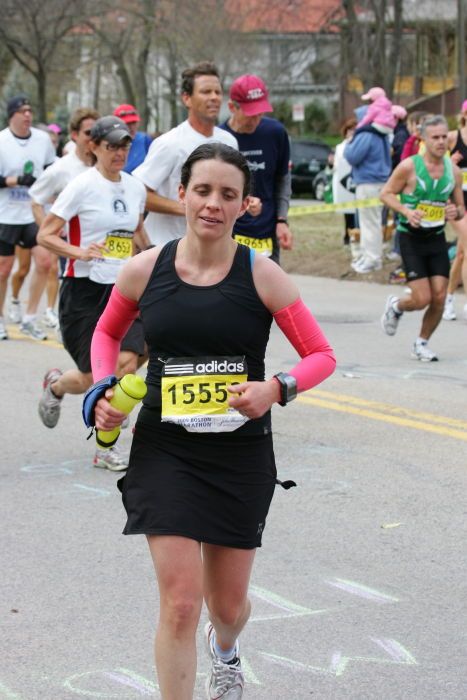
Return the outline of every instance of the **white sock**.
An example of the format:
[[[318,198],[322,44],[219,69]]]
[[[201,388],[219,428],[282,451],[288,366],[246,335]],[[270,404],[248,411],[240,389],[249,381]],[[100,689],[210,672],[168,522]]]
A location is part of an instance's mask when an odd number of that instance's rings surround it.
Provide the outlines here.
[[[403,313],[400,309],[399,306],[399,300],[398,300],[394,302],[393,301],[392,307],[395,312],[400,315]]]
[[[23,323],[30,323],[28,322],[34,323],[34,322],[36,319],[36,314],[25,314],[23,317]]]
[[[452,294],[447,294],[446,299],[446,303],[452,303],[454,299],[454,295]]]
[[[228,663],[234,659],[236,655],[236,646],[229,650],[223,650],[218,646],[215,634],[213,631],[214,636],[213,647],[215,654],[219,659],[225,663]]]
[[[421,337],[418,337],[415,342],[420,345],[426,345],[428,341],[426,341],[428,340]]]
[[[18,298],[12,296],[11,299],[11,303],[15,304],[19,304],[20,302]]]

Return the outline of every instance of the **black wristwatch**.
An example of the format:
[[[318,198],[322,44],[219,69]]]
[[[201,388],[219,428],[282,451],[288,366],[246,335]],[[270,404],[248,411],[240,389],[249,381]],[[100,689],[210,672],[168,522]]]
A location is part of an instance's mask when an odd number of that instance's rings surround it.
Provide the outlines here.
[[[287,218],[283,218],[281,217],[276,219],[276,223],[288,224],[288,222]]]
[[[273,376],[280,383],[281,400],[279,401],[279,405],[284,406],[291,401],[296,398],[297,394],[297,384],[296,379],[292,376],[283,372],[281,372]]]

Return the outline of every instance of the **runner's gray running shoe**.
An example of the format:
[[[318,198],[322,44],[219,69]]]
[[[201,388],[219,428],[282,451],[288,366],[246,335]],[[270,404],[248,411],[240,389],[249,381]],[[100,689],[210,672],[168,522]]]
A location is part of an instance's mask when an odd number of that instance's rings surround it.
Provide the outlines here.
[[[58,380],[62,374],[61,370],[55,368],[48,371],[45,376],[43,382],[43,393],[39,403],[38,409],[39,415],[44,425],[49,428],[54,428],[58,422],[60,415],[60,407],[62,399],[55,396],[51,389],[51,384]]]
[[[212,663],[212,668],[206,682],[206,692],[208,700],[241,700],[243,695],[244,683],[244,678],[239,657],[239,645],[237,640],[236,645],[235,658],[229,663],[225,663],[215,655],[213,646],[214,628],[209,621],[205,627],[204,631],[207,647]]]
[[[110,448],[104,449],[97,448],[93,462],[94,467],[102,468],[117,472],[123,471],[128,468],[127,460],[121,455],[116,445],[115,445]]]
[[[3,319],[2,317],[0,320],[0,340],[7,340],[8,338],[8,333],[7,333]]]
[[[438,357],[434,352],[430,350],[428,346],[427,341],[423,342],[416,341],[413,346],[412,358],[425,362],[438,361]]]
[[[398,296],[390,295],[387,299],[386,303],[385,310],[381,318],[381,324],[384,331],[387,335],[392,336],[396,333],[399,321],[403,313],[398,313],[393,309],[393,304],[398,301]]]
[[[33,322],[29,321],[30,322],[23,322],[20,324],[19,331],[24,335],[39,340],[46,340],[47,336],[41,328]]]
[[[8,317],[11,322],[17,324],[21,323],[22,318],[22,314],[21,305],[20,301],[12,298],[10,301],[8,312]]]

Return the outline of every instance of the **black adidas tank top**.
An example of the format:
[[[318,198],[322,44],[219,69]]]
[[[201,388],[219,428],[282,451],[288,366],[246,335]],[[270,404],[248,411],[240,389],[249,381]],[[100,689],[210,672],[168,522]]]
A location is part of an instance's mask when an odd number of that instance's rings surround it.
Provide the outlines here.
[[[462,157],[461,161],[457,164],[460,169],[464,169],[467,168],[467,146],[462,138],[461,132],[459,129],[457,132],[457,138],[455,146],[452,152],[456,152],[457,151],[461,153]]]
[[[160,388],[163,363],[168,357],[245,356],[248,368],[248,381],[264,381],[265,371],[264,359],[273,316],[258,296],[253,280],[249,248],[239,244],[230,270],[224,279],[215,285],[197,286],[186,283],[178,275],[175,268],[175,257],[179,239],[168,243],[162,248],[139,304],[140,312],[149,351],[149,360],[147,376],[148,392],[143,403],[147,408],[160,410],[161,403]],[[244,433],[266,433],[270,431],[270,413],[260,419],[250,421],[236,431]]]

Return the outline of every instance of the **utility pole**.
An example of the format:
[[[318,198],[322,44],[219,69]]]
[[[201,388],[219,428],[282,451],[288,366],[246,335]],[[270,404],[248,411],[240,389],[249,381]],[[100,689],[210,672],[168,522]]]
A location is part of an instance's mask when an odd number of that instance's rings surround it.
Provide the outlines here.
[[[461,105],[466,97],[465,82],[465,0],[458,0],[458,34],[457,38],[458,42],[458,66],[459,102]]]

